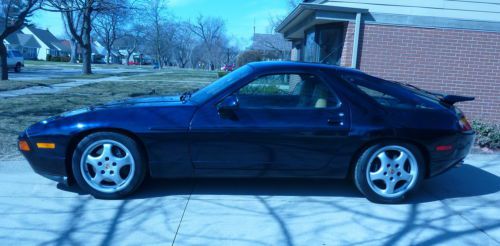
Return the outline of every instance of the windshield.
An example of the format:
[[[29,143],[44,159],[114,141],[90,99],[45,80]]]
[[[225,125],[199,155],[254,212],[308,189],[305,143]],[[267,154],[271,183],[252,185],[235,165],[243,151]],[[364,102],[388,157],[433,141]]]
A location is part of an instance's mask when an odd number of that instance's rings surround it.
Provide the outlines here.
[[[205,87],[192,94],[191,99],[196,102],[202,102],[212,97],[221,92],[228,87],[240,79],[247,76],[251,74],[252,70],[251,66],[246,65],[228,74]]]

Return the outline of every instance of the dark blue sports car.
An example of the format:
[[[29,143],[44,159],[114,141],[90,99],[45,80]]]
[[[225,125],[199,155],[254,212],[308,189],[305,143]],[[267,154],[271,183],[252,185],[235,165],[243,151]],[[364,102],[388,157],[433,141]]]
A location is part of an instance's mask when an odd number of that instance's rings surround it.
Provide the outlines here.
[[[399,202],[423,180],[462,163],[473,143],[474,133],[461,111],[453,105],[458,102],[471,100],[475,98],[432,93],[407,84],[383,80],[352,69],[329,65],[287,62],[261,62],[244,66],[196,92],[174,97],[170,96],[120,101],[68,112],[32,125],[19,136],[19,148],[37,173],[60,182],[75,183],[97,198],[119,198],[131,194],[140,186],[146,175],[157,178],[212,177],[285,177],[352,178],[360,191],[371,201],[386,203]]]

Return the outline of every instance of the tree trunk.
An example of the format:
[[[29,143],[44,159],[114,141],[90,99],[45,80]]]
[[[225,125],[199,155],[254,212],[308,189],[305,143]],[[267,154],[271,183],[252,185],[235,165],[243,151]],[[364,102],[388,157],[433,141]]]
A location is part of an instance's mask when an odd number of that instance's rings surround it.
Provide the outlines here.
[[[88,44],[83,47],[82,48],[82,52],[83,68],[82,73],[86,75],[92,74],[91,66],[92,58],[92,53],[91,46],[92,45]]]
[[[126,65],[129,66],[130,64],[129,65],[130,60],[130,56],[131,57],[133,53],[127,53]]]
[[[107,64],[110,64],[110,59],[112,55],[111,52],[111,46],[107,46],[109,47],[106,47],[107,56],[106,61]]]
[[[87,75],[92,73],[91,64],[92,60],[91,35],[92,28],[91,23],[91,18],[92,10],[90,9],[86,9],[83,16],[83,29],[81,41],[82,45],[81,46],[83,54],[82,53],[83,67],[82,72]]]
[[[4,43],[4,39],[0,40],[0,57],[1,75],[1,80],[8,80],[8,72],[7,53],[7,49]]]
[[[77,52],[78,48],[78,44],[76,40],[72,38],[70,41],[71,47],[71,52],[70,63],[76,64],[77,62],[78,53]]]

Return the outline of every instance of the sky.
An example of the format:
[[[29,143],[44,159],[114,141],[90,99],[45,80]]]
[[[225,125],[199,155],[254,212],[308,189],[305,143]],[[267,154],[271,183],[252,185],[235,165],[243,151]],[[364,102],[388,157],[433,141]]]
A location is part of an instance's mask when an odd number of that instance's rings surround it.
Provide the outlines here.
[[[268,33],[268,22],[270,16],[285,15],[290,11],[286,0],[168,0],[168,13],[185,20],[194,20],[198,15],[222,17],[226,22],[226,26],[227,32],[231,39],[232,44],[244,48],[250,45],[253,32],[254,22],[257,33]],[[32,23],[41,28],[48,29],[55,35],[62,38],[65,34],[63,23],[60,14],[43,11],[38,11],[31,20]]]

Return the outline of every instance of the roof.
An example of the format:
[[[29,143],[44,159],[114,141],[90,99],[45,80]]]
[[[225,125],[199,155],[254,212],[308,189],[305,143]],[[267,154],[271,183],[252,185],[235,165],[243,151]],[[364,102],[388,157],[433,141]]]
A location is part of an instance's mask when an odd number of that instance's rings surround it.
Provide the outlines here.
[[[284,34],[285,38],[290,39],[296,39],[303,38],[303,31],[315,25],[336,22],[355,21],[357,12],[362,14],[363,21],[368,24],[397,25],[431,28],[445,28],[500,32],[500,2],[497,0],[435,0],[431,1],[427,0],[327,0],[316,3],[301,3],[290,13],[276,29],[276,31]]]
[[[49,30],[45,30],[30,26],[25,27],[28,29],[44,43],[51,49],[61,50],[61,46],[60,42]]]
[[[282,34],[276,33],[278,34],[254,34],[253,41],[252,45],[250,49],[254,50],[271,51],[289,51],[292,47],[291,42],[285,40]]]
[[[6,38],[7,42],[12,45],[17,45],[25,47],[34,48],[38,48],[42,47],[40,45],[32,35],[28,34],[24,34],[18,31],[10,35]]]

